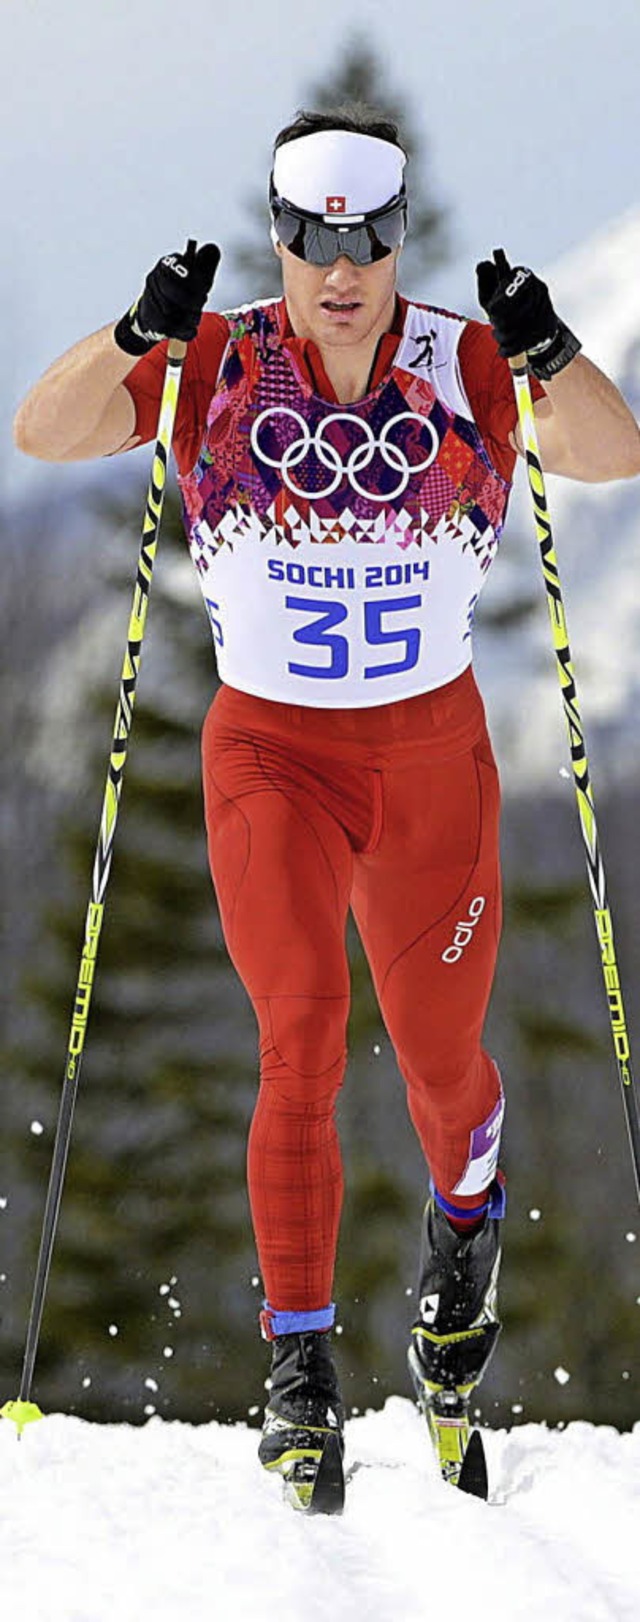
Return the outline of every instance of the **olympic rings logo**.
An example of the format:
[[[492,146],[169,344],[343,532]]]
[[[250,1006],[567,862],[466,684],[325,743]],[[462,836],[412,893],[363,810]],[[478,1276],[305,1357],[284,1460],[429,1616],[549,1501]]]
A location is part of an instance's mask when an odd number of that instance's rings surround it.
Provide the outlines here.
[[[434,461],[439,451],[439,438],[430,420],[408,410],[397,414],[386,423],[377,438],[367,421],[348,412],[333,412],[323,419],[313,435],[303,415],[293,409],[283,406],[266,408],[255,418],[250,438],[253,451],[262,462],[280,471],[285,485],[294,494],[312,501],[332,495],[345,477],[360,496],[375,502],[384,502],[403,494],[412,476],[425,471]],[[411,464],[401,447],[388,438],[396,426],[403,421],[416,422],[421,430],[426,429],[431,439],[430,452],[421,460]],[[264,424],[287,417],[299,425],[300,432],[285,448],[279,457],[272,457],[261,447],[260,434]],[[377,451],[387,466],[397,471],[400,476],[396,488],[381,494],[363,487],[357,476],[371,463]],[[324,488],[313,491],[303,489],[291,476],[291,471],[301,464],[312,448],[322,465],[331,471],[331,478]],[[360,430],[365,438],[350,451],[345,463],[338,449],[325,435],[330,424],[344,422]]]

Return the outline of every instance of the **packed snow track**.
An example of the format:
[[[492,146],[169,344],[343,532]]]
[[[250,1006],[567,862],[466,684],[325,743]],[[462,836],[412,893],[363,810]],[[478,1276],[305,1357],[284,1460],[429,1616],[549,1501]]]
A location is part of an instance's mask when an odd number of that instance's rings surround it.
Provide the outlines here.
[[[491,1484],[489,1505],[465,1497],[440,1481],[422,1420],[408,1400],[391,1397],[384,1409],[347,1423],[347,1502],[343,1517],[308,1519],[282,1503],[282,1483],[257,1467],[255,1429],[211,1423],[200,1427],[153,1418],[142,1428],[93,1425],[73,1417],[53,1416],[27,1427],[20,1442],[11,1422],[0,1422],[0,1595],[2,1615],[16,1622],[167,1622],[253,1621],[263,1615],[294,1622],[399,1622],[406,1617],[447,1616],[451,1622],[495,1622],[496,1615],[515,1622],[636,1622],[640,1612],[640,1423],[630,1435],[577,1422],[558,1432],[527,1423],[509,1432],[484,1432]]]

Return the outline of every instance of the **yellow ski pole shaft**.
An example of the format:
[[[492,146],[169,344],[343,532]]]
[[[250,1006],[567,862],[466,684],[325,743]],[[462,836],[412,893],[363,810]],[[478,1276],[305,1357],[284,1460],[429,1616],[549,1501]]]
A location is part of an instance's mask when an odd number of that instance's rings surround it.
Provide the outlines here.
[[[637,1196],[640,1202],[640,1117],[637,1093],[632,1071],[630,1045],[615,947],[611,915],[607,899],[605,874],[597,827],[590,773],[568,637],[568,631],[540,455],[526,357],[523,353],[510,360],[536,530],[540,553],[557,668],[567,728],[579,817],[584,846],[610,1024],[630,1144]]]
[[[89,1014],[125,765],[130,737],[151,582],[165,494],[167,473],[186,343],[170,339],[155,447],[145,507],[138,562],[103,802],[70,1031],[56,1133],[27,1333],[19,1398],[4,1405],[0,1413],[16,1422],[19,1434],[30,1419],[41,1417],[38,1408],[29,1401],[69,1150],[76,1098]]]

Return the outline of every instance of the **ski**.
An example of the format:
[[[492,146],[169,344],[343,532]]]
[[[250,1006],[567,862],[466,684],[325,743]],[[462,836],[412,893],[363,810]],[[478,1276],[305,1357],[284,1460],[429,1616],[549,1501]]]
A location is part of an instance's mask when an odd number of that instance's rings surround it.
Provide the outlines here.
[[[480,1432],[472,1428],[469,1417],[469,1393],[443,1387],[434,1387],[425,1379],[412,1346],[409,1351],[408,1361],[418,1405],[426,1421],[436,1460],[443,1480],[465,1493],[487,1501],[489,1494],[488,1474],[484,1447]]]
[[[296,1510],[311,1515],[317,1514],[334,1515],[343,1513],[345,1498],[345,1481],[340,1441],[336,1434],[330,1433],[321,1449],[298,1450],[296,1455],[282,1460],[278,1468],[284,1479],[284,1499]]]
[[[458,1489],[484,1501],[488,1501],[489,1493],[488,1471],[484,1446],[480,1432],[475,1428],[471,1433],[465,1452],[458,1480]]]
[[[436,1458],[443,1480],[462,1491],[486,1501],[488,1497],[488,1475],[483,1442],[479,1431],[471,1429],[466,1401],[452,1392],[453,1402],[448,1400],[449,1394],[440,1394],[424,1404],[423,1408]]]

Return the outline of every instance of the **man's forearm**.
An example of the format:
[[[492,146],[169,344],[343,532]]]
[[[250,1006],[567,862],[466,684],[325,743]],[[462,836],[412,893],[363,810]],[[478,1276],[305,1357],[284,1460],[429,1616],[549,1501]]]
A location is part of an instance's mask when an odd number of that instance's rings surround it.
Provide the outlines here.
[[[640,473],[640,429],[632,413],[614,383],[586,356],[579,354],[557,375],[544,382],[543,386],[553,408],[554,420],[562,435],[566,447],[567,465],[562,471],[573,477],[590,483],[630,477]]]
[[[89,439],[101,422],[117,389],[136,364],[136,358],[118,349],[113,337],[113,323],[77,343],[50,366],[23,401],[15,417],[14,435],[17,446],[27,454],[53,460],[63,460],[73,454],[74,448]]]
[[[579,341],[555,311],[547,285],[528,267],[511,265],[503,249],[495,249],[492,259],[483,260],[476,266],[479,302],[489,317],[501,355],[508,360],[526,354],[532,374],[542,382],[547,399],[537,401],[535,408],[542,463],[545,470],[588,482],[600,482],[640,475],[640,429],[617,387],[579,351]],[[523,454],[519,428],[510,442]]]

